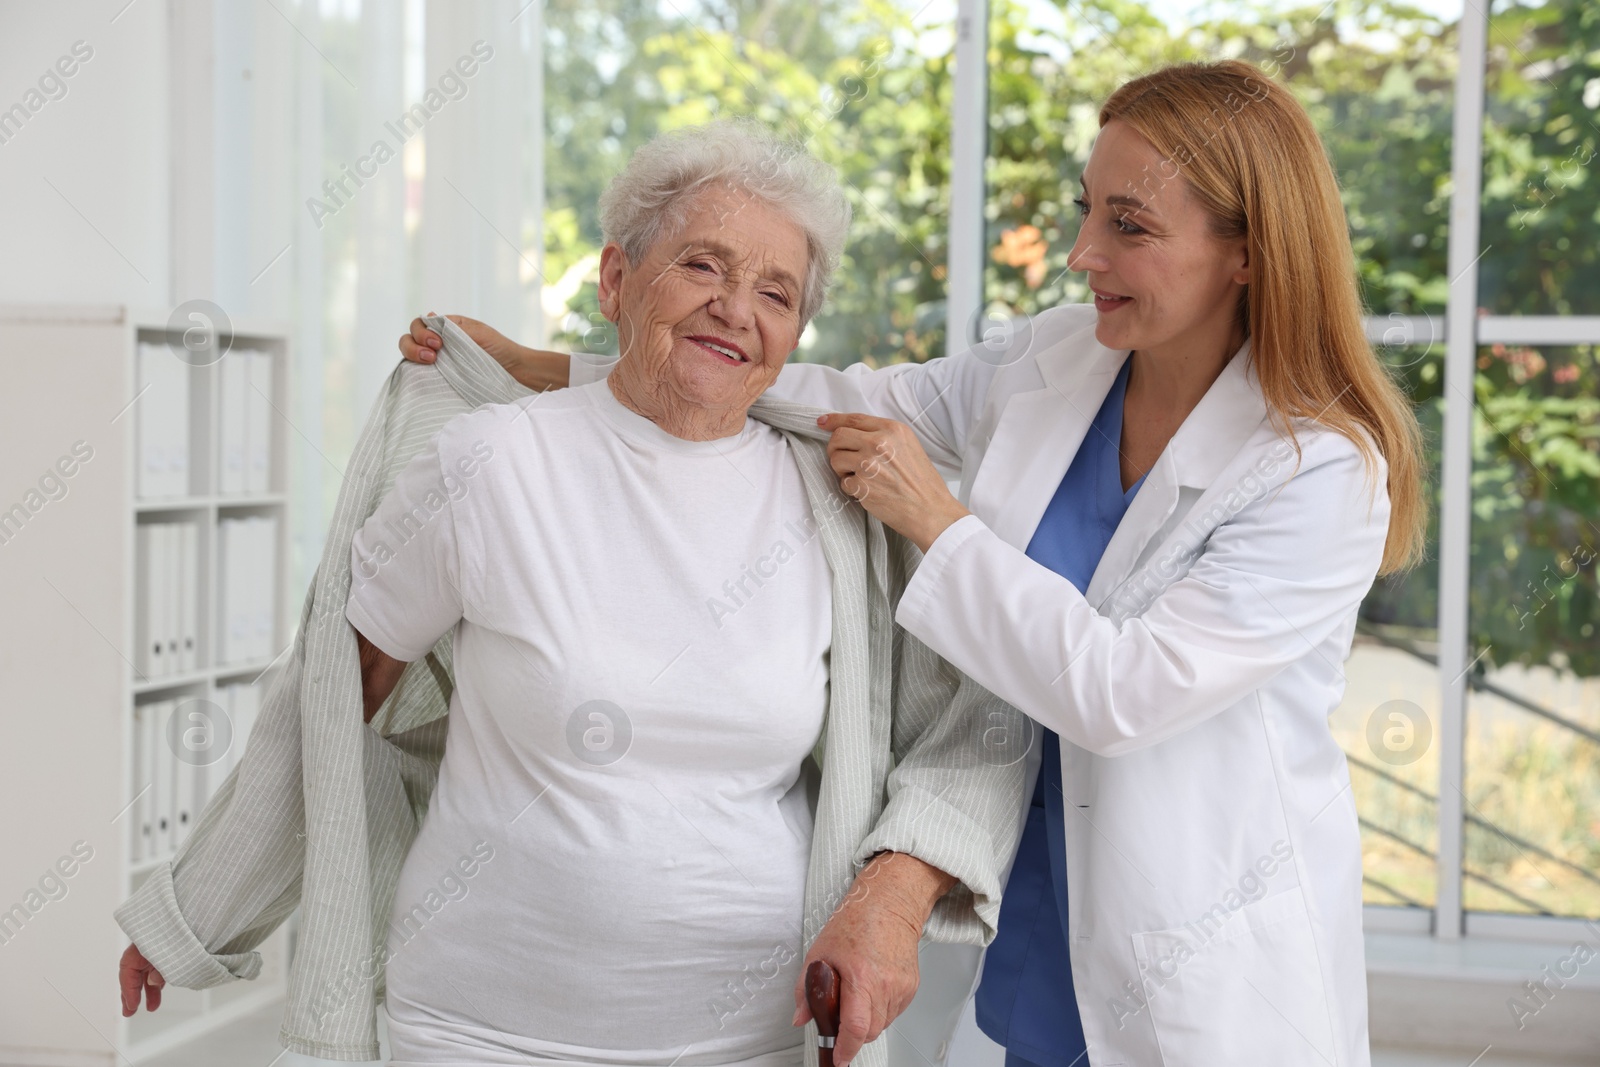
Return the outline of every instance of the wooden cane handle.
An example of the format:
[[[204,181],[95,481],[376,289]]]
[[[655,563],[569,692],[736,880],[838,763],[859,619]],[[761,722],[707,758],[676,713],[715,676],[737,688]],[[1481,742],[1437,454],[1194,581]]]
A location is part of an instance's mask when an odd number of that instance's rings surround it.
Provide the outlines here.
[[[814,960],[806,971],[805,988],[806,999],[819,1033],[819,1046],[818,1053],[819,1067],[833,1067],[833,1046],[839,1027],[840,988],[837,973],[824,960]]]

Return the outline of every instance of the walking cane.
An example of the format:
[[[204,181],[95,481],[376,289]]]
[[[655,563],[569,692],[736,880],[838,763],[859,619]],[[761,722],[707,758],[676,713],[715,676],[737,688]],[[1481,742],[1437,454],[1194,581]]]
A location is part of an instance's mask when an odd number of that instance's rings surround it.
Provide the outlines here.
[[[818,1067],[834,1067],[833,1052],[839,1024],[840,988],[837,974],[826,961],[816,960],[811,963],[806,972],[805,989],[806,1000],[818,1029]]]

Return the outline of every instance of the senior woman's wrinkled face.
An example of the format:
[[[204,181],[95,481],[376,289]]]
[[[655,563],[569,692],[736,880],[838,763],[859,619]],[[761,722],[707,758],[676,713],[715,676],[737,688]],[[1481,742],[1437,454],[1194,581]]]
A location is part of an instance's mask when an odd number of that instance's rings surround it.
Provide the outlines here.
[[[797,344],[802,327],[799,310],[809,255],[805,233],[781,211],[736,189],[715,186],[696,196],[683,229],[657,240],[639,263],[629,263],[619,247],[609,244],[601,254],[600,310],[617,325],[622,359],[615,371],[664,406],[708,409],[739,416],[773,382]]]

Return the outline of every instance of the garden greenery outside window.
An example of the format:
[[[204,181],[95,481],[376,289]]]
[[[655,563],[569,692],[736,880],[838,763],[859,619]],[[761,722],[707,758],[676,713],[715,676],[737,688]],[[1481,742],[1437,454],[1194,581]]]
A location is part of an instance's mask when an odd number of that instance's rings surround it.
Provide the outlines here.
[[[988,57],[982,315],[995,322],[1088,298],[1084,278],[1066,265],[1078,224],[1071,198],[1097,129],[1097,105],[1126,78],[1166,62],[1239,55],[1284,79],[1317,121],[1341,184],[1376,345],[1410,392],[1429,442],[1433,491],[1429,559],[1408,575],[1379,581],[1363,606],[1344,699],[1330,721],[1347,754],[1363,839],[1366,902],[1426,916],[1439,896],[1439,795],[1461,789],[1465,844],[1460,872],[1468,911],[1600,918],[1600,594],[1600,374],[1593,344],[1481,346],[1475,375],[1465,778],[1441,782],[1438,541],[1451,196],[1452,129],[1459,83],[1462,0],[1297,3],[1293,0],[989,0]],[[949,329],[975,336],[979,323],[948,325],[947,256],[951,181],[956,0],[778,3],[743,0],[659,5],[650,0],[550,0],[545,6],[545,317],[551,346],[598,353],[615,351],[615,334],[597,311],[595,197],[626,156],[656,132],[724,115],[751,116],[802,139],[845,177],[856,220],[830,303],[804,336],[798,359],[880,365],[941,355]],[[1489,11],[1478,300],[1481,315],[1600,315],[1600,207],[1593,164],[1600,145],[1600,28],[1582,0],[1496,5]]]

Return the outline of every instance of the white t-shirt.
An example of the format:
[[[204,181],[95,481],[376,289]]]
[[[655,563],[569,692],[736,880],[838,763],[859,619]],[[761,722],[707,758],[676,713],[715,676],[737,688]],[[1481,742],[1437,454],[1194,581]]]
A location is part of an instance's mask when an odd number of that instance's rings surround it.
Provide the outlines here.
[[[791,1026],[811,822],[800,765],[819,739],[826,702],[832,582],[797,467],[781,434],[752,418],[736,436],[698,443],[674,437],[622,405],[603,382],[456,416],[408,466],[354,539],[349,621],[382,651],[415,661],[456,626],[447,749],[425,822],[403,866],[391,916],[387,981],[392,1053],[396,1063],[571,1064],[784,1067],[798,1063],[802,1031]]]

